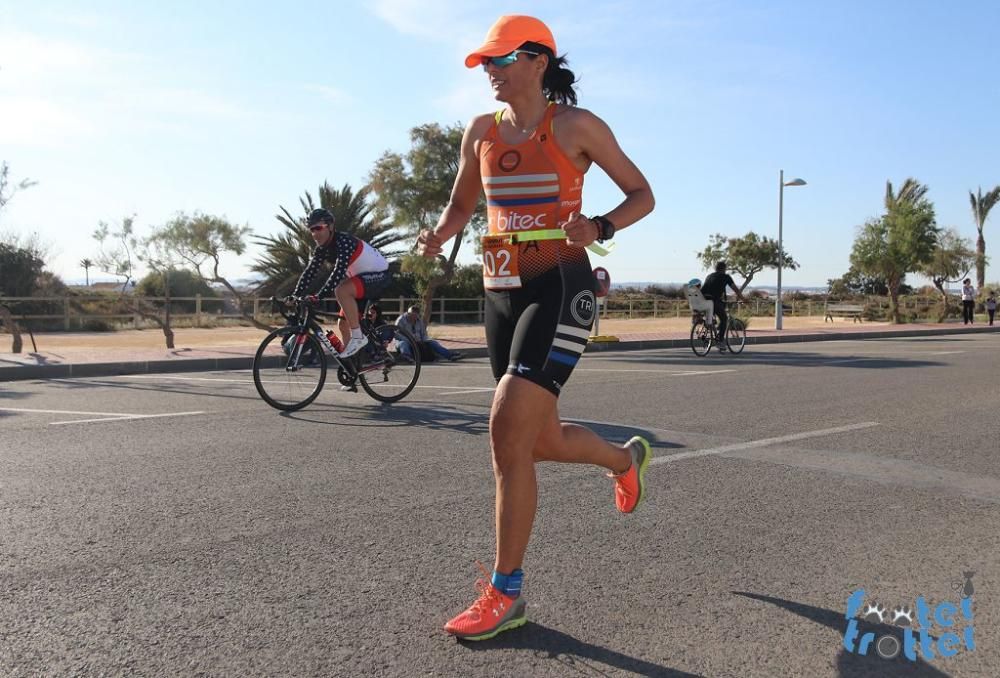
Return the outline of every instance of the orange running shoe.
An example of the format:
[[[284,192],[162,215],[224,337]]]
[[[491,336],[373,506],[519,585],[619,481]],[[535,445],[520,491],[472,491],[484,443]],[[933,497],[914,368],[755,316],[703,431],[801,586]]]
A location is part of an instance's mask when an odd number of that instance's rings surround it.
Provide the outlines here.
[[[632,457],[632,463],[627,470],[619,474],[612,473],[606,474],[615,480],[615,499],[618,510],[623,513],[632,513],[638,506],[644,497],[644,474],[651,458],[651,449],[647,440],[639,436],[634,436],[627,445]]]
[[[520,627],[526,623],[526,604],[522,597],[512,598],[499,591],[486,579],[477,579],[476,587],[480,594],[479,598],[466,610],[449,621],[444,627],[444,631],[461,639],[473,641],[489,639],[504,631]]]

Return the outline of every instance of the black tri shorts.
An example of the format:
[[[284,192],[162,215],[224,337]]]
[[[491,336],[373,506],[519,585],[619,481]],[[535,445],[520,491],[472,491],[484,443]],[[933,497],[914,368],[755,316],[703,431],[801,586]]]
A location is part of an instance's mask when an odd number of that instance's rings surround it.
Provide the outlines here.
[[[553,268],[520,288],[509,290],[486,290],[485,325],[488,349],[494,378],[498,381],[506,373],[532,381],[558,396],[585,348],[596,316],[597,307],[593,275],[589,265],[561,265]]]
[[[378,301],[385,290],[390,284],[392,279],[389,270],[384,271],[364,272],[347,279],[353,284],[359,312],[363,313],[367,303]],[[341,310],[338,314],[343,317],[345,313]]]

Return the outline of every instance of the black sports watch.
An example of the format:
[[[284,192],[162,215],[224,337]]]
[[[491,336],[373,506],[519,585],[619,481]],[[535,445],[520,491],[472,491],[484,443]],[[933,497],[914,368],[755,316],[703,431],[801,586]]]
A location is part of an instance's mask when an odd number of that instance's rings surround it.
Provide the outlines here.
[[[597,241],[603,243],[604,241],[612,239],[615,233],[615,226],[610,220],[603,216],[594,216],[589,218],[598,225],[598,236]]]

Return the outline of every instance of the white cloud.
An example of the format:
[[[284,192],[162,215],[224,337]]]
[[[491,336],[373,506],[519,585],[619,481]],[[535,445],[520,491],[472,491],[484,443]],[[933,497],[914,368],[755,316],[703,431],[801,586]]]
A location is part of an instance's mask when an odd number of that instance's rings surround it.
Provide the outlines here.
[[[453,35],[481,36],[485,34],[486,28],[470,21],[470,3],[456,0],[437,0],[433,2],[422,0],[376,0],[373,7],[374,13],[400,33],[429,39],[438,42],[453,42]]]
[[[0,81],[7,87],[37,84],[39,81],[70,72],[78,73],[94,69],[101,59],[100,52],[75,44],[50,40],[32,34],[22,33],[2,33],[0,37]]]
[[[71,106],[61,105],[57,102],[36,97],[0,97],[0,145],[57,147],[69,139],[92,135],[95,126],[85,117],[80,115]]]
[[[323,99],[330,103],[341,105],[352,103],[355,99],[351,95],[343,90],[327,85],[309,83],[304,86],[307,91],[318,95]]]

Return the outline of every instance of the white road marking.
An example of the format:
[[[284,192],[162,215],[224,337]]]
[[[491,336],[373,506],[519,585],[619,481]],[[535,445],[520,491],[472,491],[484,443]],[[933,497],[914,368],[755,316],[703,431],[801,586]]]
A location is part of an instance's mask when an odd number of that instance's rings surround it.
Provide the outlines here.
[[[574,373],[598,372],[625,373],[644,373],[671,376],[690,376],[710,374],[717,374],[738,371],[735,369],[697,370],[684,370],[680,371],[676,370],[638,369],[621,369],[599,368],[591,368],[579,367],[574,369]]]
[[[833,428],[810,431],[776,437],[744,442],[664,456],[657,457],[651,460],[649,464],[661,464],[688,459],[721,454],[748,449],[764,447],[813,438],[820,437],[869,428],[879,425],[878,422],[862,422]]]
[[[192,411],[194,412],[171,413],[148,415],[128,415],[116,417],[106,417],[91,419],[50,422],[50,425],[59,425],[89,423],[136,420],[145,419],[200,415],[205,414],[205,411]]]
[[[111,413],[87,411],[75,411],[59,410],[37,409],[0,407],[0,410],[7,411],[29,413],[59,414],[76,415],[93,415],[111,417],[130,417],[135,415],[123,413]]]
[[[246,379],[211,378],[199,377],[176,376],[162,375],[117,375],[116,378],[131,379],[169,380],[188,381],[226,382],[247,384],[252,382],[252,378]]]
[[[0,410],[5,411],[26,413],[70,415],[88,415],[95,418],[80,420],[73,420],[54,422],[50,422],[50,425],[56,425],[105,421],[114,421],[182,416],[189,416],[205,414],[204,411],[183,412],[177,413],[145,414],[113,413],[88,411],[76,411],[41,409],[14,408],[0,407]]]
[[[455,391],[449,391],[444,393],[440,393],[439,396],[444,396],[464,394],[482,392],[494,392],[496,388],[469,388],[465,390]]]

